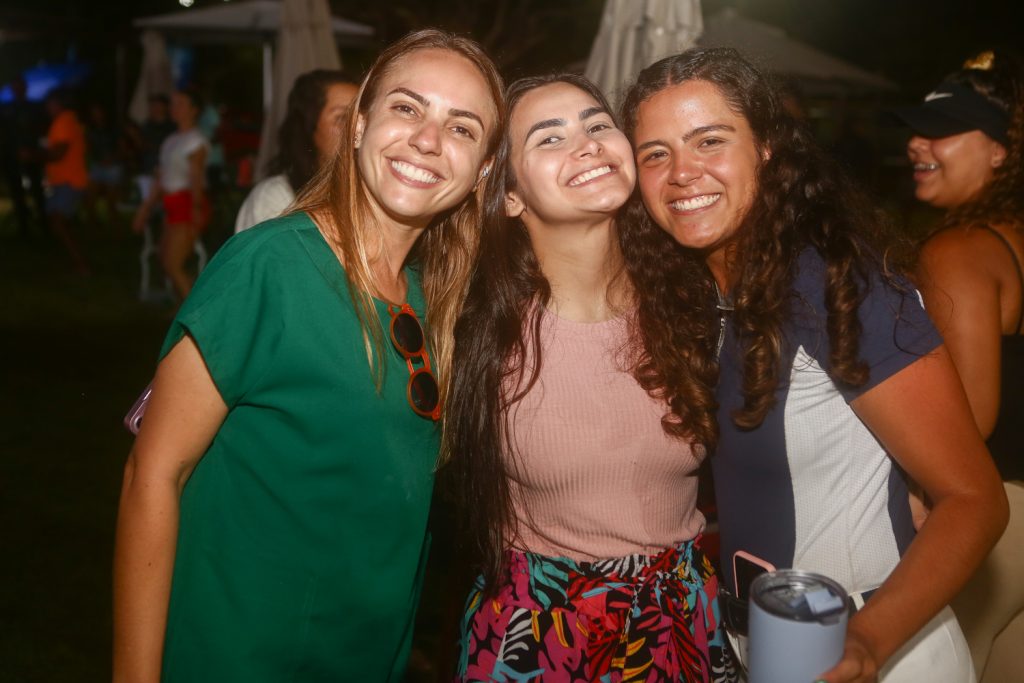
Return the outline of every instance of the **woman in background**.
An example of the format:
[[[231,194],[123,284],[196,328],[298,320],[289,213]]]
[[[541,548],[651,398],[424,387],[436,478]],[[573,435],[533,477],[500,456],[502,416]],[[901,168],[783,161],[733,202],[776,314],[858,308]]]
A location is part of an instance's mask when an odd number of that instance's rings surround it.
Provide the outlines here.
[[[984,52],[950,75],[919,105],[896,110],[913,132],[906,151],[914,168],[915,197],[946,212],[937,231],[921,246],[918,282],[929,314],[941,333],[961,377],[976,422],[1002,476],[1011,505],[1011,525],[976,576],[952,603],[965,631],[979,674],[985,670],[993,639],[1024,610],[1024,539],[1021,528],[1024,523],[1024,384],[1024,182],[1024,71],[1020,62],[1004,52]]]
[[[359,87],[357,83],[340,71],[319,69],[305,73],[297,78],[288,97],[287,112],[278,132],[278,155],[271,163],[271,175],[258,183],[245,199],[236,218],[235,233],[240,232],[266,220],[281,215],[294,200],[296,194],[315,174],[324,163],[334,158],[346,115]]]
[[[454,321],[464,296],[479,232],[477,192],[482,191],[485,164],[493,152],[502,106],[502,84],[493,64],[476,42],[429,29],[409,35],[382,51],[356,98],[338,153],[298,198],[295,212],[232,238],[221,248],[178,313],[163,346],[147,412],[125,468],[115,551],[114,681],[401,681],[404,673],[429,543],[426,526],[439,444],[436,423],[450,362]]]
[[[597,87],[576,75],[517,80],[508,90],[509,120],[495,160],[493,184],[488,188],[479,261],[456,333],[457,347],[445,428],[450,480],[469,548],[483,571],[469,597],[462,627],[458,680],[641,681],[732,681],[735,675],[720,626],[716,576],[699,543],[705,520],[696,508],[697,470],[713,437],[710,365],[698,372],[686,361],[710,341],[696,333],[684,284],[693,278],[670,239],[648,223],[643,231],[617,219],[635,185],[635,168],[630,147]]]
[[[202,104],[198,94],[191,90],[176,91],[171,97],[171,117],[178,129],[161,144],[157,172],[149,194],[136,212],[132,227],[137,233],[143,231],[156,202],[161,201],[164,212],[164,228],[161,235],[160,250],[161,265],[181,300],[189,294],[195,279],[187,270],[185,265],[201,232],[206,228],[210,215],[210,205],[205,192],[205,166],[209,143],[196,126]]]
[[[926,241],[921,250],[920,284],[927,308],[945,340],[965,386],[974,417],[1005,480],[1024,479],[1024,297],[1024,71],[1008,56],[988,52],[948,76],[921,105],[897,111],[914,132],[906,150],[914,168],[915,196],[920,200],[947,211],[938,230]]]
[[[850,592],[857,610],[848,623],[844,656],[823,681],[944,681],[962,683],[973,680],[971,660],[955,618],[946,605],[980,563],[1006,524],[1006,501],[994,467],[977,432],[952,362],[908,282],[892,273],[886,261],[890,241],[875,212],[783,108],[769,81],[732,49],[696,49],[663,60],[643,70],[622,104],[626,130],[634,143],[642,201],[653,220],[707,267],[701,288],[712,292],[706,308],[719,308],[718,447],[712,459],[726,585],[735,585],[731,564],[735,553],[742,550],[780,568],[792,567],[828,575]],[[904,472],[916,479],[935,502],[932,514],[915,537]]]

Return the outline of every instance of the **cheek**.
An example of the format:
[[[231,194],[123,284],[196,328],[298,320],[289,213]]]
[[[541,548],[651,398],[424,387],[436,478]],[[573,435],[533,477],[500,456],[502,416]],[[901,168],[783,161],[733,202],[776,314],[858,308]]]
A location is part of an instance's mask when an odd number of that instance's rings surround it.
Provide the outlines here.
[[[483,151],[464,149],[454,144],[448,154],[448,161],[454,178],[458,184],[475,184],[481,167],[483,163]]]
[[[656,200],[662,189],[662,174],[655,170],[642,168],[638,170],[638,181],[642,199],[647,208],[650,210],[660,204]]]

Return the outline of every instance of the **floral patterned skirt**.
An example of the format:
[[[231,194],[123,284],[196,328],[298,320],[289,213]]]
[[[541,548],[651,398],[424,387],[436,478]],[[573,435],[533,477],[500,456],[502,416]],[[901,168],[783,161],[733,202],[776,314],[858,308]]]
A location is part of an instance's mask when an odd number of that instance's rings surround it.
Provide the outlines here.
[[[698,537],[652,556],[638,554],[612,560],[584,562],[515,551],[508,552],[508,575],[493,598],[484,598],[482,578],[478,578],[462,621],[457,676],[458,681],[543,681],[549,683],[655,681],[730,683],[739,678],[725,639],[717,599],[718,582],[711,565],[700,549]]]

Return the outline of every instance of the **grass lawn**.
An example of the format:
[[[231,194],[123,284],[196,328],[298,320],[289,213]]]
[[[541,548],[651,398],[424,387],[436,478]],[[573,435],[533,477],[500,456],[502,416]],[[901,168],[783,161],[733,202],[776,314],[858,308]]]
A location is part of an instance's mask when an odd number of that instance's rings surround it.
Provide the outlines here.
[[[138,302],[140,237],[103,228],[78,233],[95,273],[86,279],[72,274],[66,256],[54,240],[37,236],[27,243],[16,237],[12,217],[0,211],[0,454],[0,548],[4,558],[0,582],[0,681],[6,683],[70,681],[85,683],[110,681],[111,623],[111,568],[114,528],[123,463],[133,440],[120,421],[154,371],[157,352],[173,312],[171,304]],[[432,681],[438,669],[434,659],[454,655],[451,638],[438,636],[438,623],[452,624],[452,610],[439,619],[442,602],[443,571],[432,565],[427,581],[408,681]],[[445,533],[435,534],[434,564],[444,557]],[[208,245],[224,238],[223,232],[208,239]]]
[[[0,458],[0,527],[3,531],[3,588],[0,592],[0,678],[6,681],[109,681],[111,638],[111,563],[114,525],[122,465],[132,440],[120,420],[153,371],[156,353],[171,312],[167,305],[142,304],[136,300],[138,239],[131,235],[86,235],[83,240],[96,273],[88,279],[72,275],[58,244],[38,237],[29,244],[14,238],[12,221],[0,217],[0,341],[4,368],[0,374]]]

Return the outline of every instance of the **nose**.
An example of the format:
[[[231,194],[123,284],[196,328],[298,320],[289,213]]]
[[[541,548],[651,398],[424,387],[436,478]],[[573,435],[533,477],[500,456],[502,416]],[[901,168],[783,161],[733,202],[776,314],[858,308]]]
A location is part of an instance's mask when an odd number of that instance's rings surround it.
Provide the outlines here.
[[[924,153],[928,149],[929,140],[917,134],[911,136],[907,144],[907,151],[909,155]]]
[[[595,139],[589,135],[582,135],[577,147],[576,154],[582,158],[589,156],[594,156],[600,154],[603,149],[602,145]]]
[[[685,151],[676,155],[673,160],[669,183],[679,185],[685,185],[700,177],[703,172],[701,164],[690,154]]]
[[[429,120],[423,120],[413,133],[410,139],[409,144],[420,153],[426,155],[439,155],[441,147],[441,132],[438,124]]]

